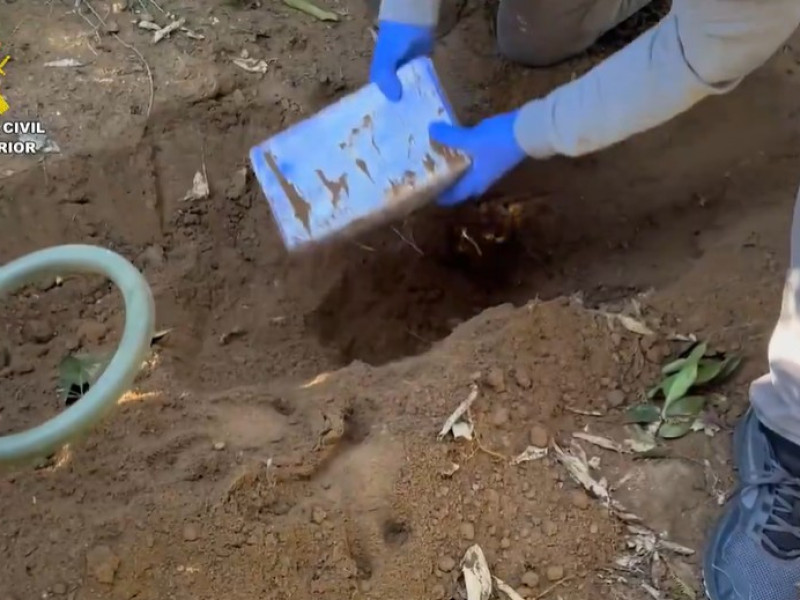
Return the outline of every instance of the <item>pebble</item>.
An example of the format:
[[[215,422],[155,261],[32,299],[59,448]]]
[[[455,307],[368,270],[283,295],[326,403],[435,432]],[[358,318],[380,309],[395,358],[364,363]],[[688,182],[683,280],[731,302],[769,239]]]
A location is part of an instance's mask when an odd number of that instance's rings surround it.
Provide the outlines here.
[[[656,364],[660,364],[662,360],[662,353],[659,347],[656,346],[646,351],[645,356],[647,360],[651,363]]]
[[[88,552],[86,557],[87,569],[92,576],[99,582],[105,584],[113,584],[118,569],[121,561],[108,546],[97,546]]]
[[[445,573],[451,572],[456,566],[456,561],[452,557],[446,556],[442,556],[439,560],[437,565],[440,570]]]
[[[324,509],[319,507],[315,507],[312,511],[312,515],[311,517],[313,522],[317,524],[321,524],[326,518],[327,514]]]
[[[540,448],[547,447],[549,442],[549,432],[543,425],[534,425],[531,429],[529,433],[530,444]]]
[[[226,443],[222,441],[218,441],[213,443],[213,449],[216,451],[221,451],[225,449],[226,447]]]
[[[22,328],[22,334],[25,341],[40,344],[49,342],[55,335],[53,329],[49,323],[43,320],[30,320],[25,323]]]
[[[532,381],[530,376],[527,370],[522,367],[517,366],[514,373],[516,383],[520,388],[524,389],[528,389],[532,387]]]
[[[108,328],[105,324],[94,321],[83,321],[77,329],[77,336],[80,341],[84,343],[96,344],[101,342],[108,332]]]
[[[474,540],[475,536],[475,529],[473,523],[466,522],[461,525],[460,530],[461,534],[463,538],[469,541]]]
[[[599,531],[599,527],[597,524],[593,523],[590,527],[590,533],[594,535],[596,535]]]
[[[507,408],[503,407],[499,407],[492,413],[492,423],[496,426],[502,426],[508,423],[509,419],[509,412]]]
[[[543,522],[542,529],[544,534],[549,537],[555,536],[558,532],[558,526],[554,522],[550,521]]]
[[[534,588],[538,587],[540,579],[538,574],[533,571],[526,571],[521,578],[522,584],[530,588]]]
[[[434,600],[440,600],[444,598],[446,592],[444,586],[440,584],[438,584],[433,587],[431,591],[431,595]]]
[[[607,395],[607,401],[608,405],[615,408],[621,406],[625,401],[625,393],[621,390],[610,390]]]
[[[183,538],[185,541],[192,542],[197,540],[199,536],[198,530],[195,525],[191,524],[186,524],[183,529]]]
[[[501,539],[500,543],[500,547],[503,549],[507,549],[511,546],[511,542],[509,538],[505,537]]]
[[[547,579],[551,582],[555,582],[561,580],[564,576],[564,570],[563,566],[559,566],[551,566],[547,568],[546,575]]]
[[[500,368],[495,366],[490,369],[486,377],[486,383],[497,392],[504,392],[506,388],[504,372]]]
[[[575,490],[572,494],[572,498],[571,498],[573,506],[581,510],[587,510],[590,506],[591,502],[587,494],[582,490]]]

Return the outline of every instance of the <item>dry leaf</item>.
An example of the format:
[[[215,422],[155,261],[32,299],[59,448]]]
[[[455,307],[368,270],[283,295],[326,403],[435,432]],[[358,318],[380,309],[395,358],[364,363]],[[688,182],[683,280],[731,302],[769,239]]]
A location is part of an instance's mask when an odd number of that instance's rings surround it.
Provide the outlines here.
[[[512,460],[512,464],[521,464],[521,463],[539,460],[547,456],[549,451],[547,447],[528,446],[523,452]]]
[[[451,429],[453,437],[456,439],[462,438],[460,439],[473,440],[474,427],[472,423],[468,421],[459,421],[453,425]]]
[[[247,58],[234,58],[233,63],[244,70],[253,73],[267,73],[269,66],[269,61],[263,59]]]
[[[194,175],[192,187],[183,198],[183,201],[196,200],[207,198],[210,192],[207,180],[206,179],[202,172],[198,171]]]
[[[505,594],[510,600],[524,600],[524,598],[517,593],[513,588],[497,577],[493,576],[494,582],[498,590]]]
[[[75,59],[67,58],[48,62],[43,65],[46,67],[60,68],[81,67],[86,65],[82,62]]]
[[[583,440],[593,445],[612,451],[623,454],[629,452],[629,450],[620,444],[610,439],[604,437],[578,432],[573,433],[573,437]]]
[[[625,329],[633,333],[644,336],[651,336],[655,334],[649,327],[642,322],[626,315],[618,314],[616,317]]]
[[[471,390],[467,399],[463,401],[447,419],[437,437],[441,439],[445,436],[452,430],[454,425],[465,415],[478,396],[478,385],[473,383],[471,386]]]
[[[480,546],[476,544],[468,549],[462,561],[462,570],[466,588],[467,600],[489,600],[492,594],[492,577],[484,554]]]
[[[155,44],[159,43],[162,40],[167,37],[173,32],[179,29],[184,26],[186,22],[186,18],[181,18],[171,23],[155,32],[154,34],[152,43]]]

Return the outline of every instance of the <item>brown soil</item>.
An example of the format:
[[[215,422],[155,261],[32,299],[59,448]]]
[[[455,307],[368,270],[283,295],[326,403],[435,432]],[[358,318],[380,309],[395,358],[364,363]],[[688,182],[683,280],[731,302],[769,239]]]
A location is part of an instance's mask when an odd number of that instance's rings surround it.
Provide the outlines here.
[[[156,298],[159,329],[171,329],[116,412],[84,441],[35,465],[0,476],[0,597],[135,598],[460,598],[457,563],[471,544],[482,546],[494,573],[530,598],[640,598],[638,578],[610,570],[625,544],[624,527],[577,487],[552,458],[513,466],[508,460],[545,433],[564,443],[578,429],[623,439],[621,412],[653,382],[660,360],[680,348],[666,340],[669,333],[692,333],[752,358],[728,387],[723,422],[730,427],[746,406],[746,382],[763,371],[766,344],[778,307],[797,172],[799,52],[790,45],[735,93],[709,102],[671,124],[592,158],[525,165],[480,206],[424,211],[406,222],[296,258],[285,255],[262,196],[245,168],[248,147],[363,83],[370,49],[369,19],[356,0],[325,3],[348,15],[338,24],[324,24],[275,2],[161,2],[206,39],[173,36],[156,44],[132,23],[133,14],[98,0],[92,4],[107,25],[96,32],[65,2],[5,4],[0,43],[12,55],[1,88],[16,118],[39,116],[63,152],[41,160],[4,158],[0,174],[0,261],[59,243],[84,242],[116,250],[144,271]],[[119,294],[104,280],[65,276],[64,282],[45,281],[7,300],[0,312],[0,433],[21,430],[64,408],[57,389],[57,365],[69,351],[112,351],[123,321]],[[698,433],[672,445],[672,459],[633,462],[589,446],[620,498],[652,528],[700,551],[729,479],[726,430],[711,439]],[[521,70],[496,58],[485,12],[469,1],[457,26],[443,38],[436,60],[458,111],[467,122],[509,108],[592,66],[592,56],[547,71]],[[655,342],[624,331],[584,307],[626,305],[636,295],[659,338]],[[469,393],[472,381],[480,386],[473,412],[480,443],[435,439],[444,419]],[[207,168],[211,197],[181,202],[195,172]],[[245,73],[230,62],[243,51],[271,62],[266,75]],[[81,68],[46,68],[43,63],[66,57],[87,63]],[[697,555],[674,564],[696,574]],[[502,244],[492,242],[514,221],[514,234]],[[156,86],[150,115],[148,68]],[[167,20],[153,3],[153,19]]]

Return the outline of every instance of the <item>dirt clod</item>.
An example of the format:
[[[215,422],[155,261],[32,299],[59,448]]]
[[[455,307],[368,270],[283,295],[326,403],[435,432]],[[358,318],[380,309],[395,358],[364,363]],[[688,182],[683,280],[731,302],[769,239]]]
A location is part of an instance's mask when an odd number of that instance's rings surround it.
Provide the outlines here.
[[[97,546],[89,551],[86,557],[87,569],[89,573],[99,582],[105,584],[113,584],[115,579],[116,573],[121,563],[119,557],[107,546]]]
[[[534,589],[539,585],[540,579],[539,575],[535,571],[529,570],[524,573],[521,579],[522,583],[529,588]]]
[[[444,556],[440,558],[437,565],[440,571],[447,573],[451,571],[455,568],[457,563],[452,557],[448,556]]]
[[[40,344],[46,344],[55,337],[55,332],[52,326],[47,320],[41,319],[30,319],[22,326],[22,335],[24,340],[31,343]]]
[[[609,406],[615,408],[617,408],[623,405],[625,401],[625,394],[622,390],[616,389],[608,392],[606,399]]]
[[[549,582],[554,582],[559,581],[563,578],[565,574],[565,570],[563,566],[557,565],[549,566],[546,571],[546,576]]]
[[[323,523],[327,517],[326,511],[320,507],[313,507],[312,514],[311,518],[313,523],[319,524]]]
[[[580,510],[587,510],[591,504],[591,500],[588,496],[585,491],[581,490],[574,490],[571,494],[571,499],[572,505]]]
[[[525,390],[532,388],[532,381],[529,372],[525,367],[517,366],[514,371],[514,375],[515,381],[519,387]]]
[[[465,522],[461,524],[459,530],[461,535],[465,540],[470,541],[474,540],[475,536],[475,528],[473,523]]]
[[[183,529],[183,537],[184,541],[191,542],[197,541],[199,538],[199,532],[197,526],[193,524],[186,524]]]
[[[549,432],[543,425],[534,425],[529,432],[529,440],[531,445],[541,448],[547,447],[549,443]]]
[[[501,427],[508,423],[510,414],[508,408],[504,407],[497,407],[493,412],[491,418],[493,425],[497,427]]]
[[[506,390],[505,375],[502,368],[493,365],[488,371],[486,375],[486,382],[488,386],[496,392],[501,393]]]

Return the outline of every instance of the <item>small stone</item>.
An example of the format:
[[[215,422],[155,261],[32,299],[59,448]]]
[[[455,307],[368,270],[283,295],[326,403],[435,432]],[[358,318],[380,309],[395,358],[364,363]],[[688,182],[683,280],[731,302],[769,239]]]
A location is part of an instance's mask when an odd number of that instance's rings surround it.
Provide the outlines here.
[[[442,584],[437,584],[432,588],[431,593],[433,600],[441,600],[444,598],[446,591]]]
[[[452,557],[446,556],[442,556],[439,560],[437,565],[440,571],[447,573],[453,570],[456,566],[456,561]]]
[[[514,374],[515,380],[518,386],[523,389],[528,389],[532,387],[532,381],[530,376],[527,370],[519,366],[515,368]]]
[[[549,443],[549,432],[543,425],[534,425],[529,432],[529,439],[531,445],[541,448],[547,447]]]
[[[321,524],[326,518],[327,514],[325,510],[319,507],[315,507],[312,511],[312,514],[311,518],[313,522],[317,524]]]
[[[575,490],[571,495],[571,499],[573,506],[581,510],[587,510],[590,506],[590,500],[586,493],[582,490]]]
[[[503,549],[508,549],[511,545],[511,541],[509,538],[505,537],[501,539],[500,543],[500,547]]]
[[[77,328],[77,335],[80,341],[85,344],[97,344],[101,342],[108,332],[108,328],[105,324],[94,321],[85,321]]]
[[[554,565],[547,568],[546,575],[548,581],[553,582],[560,581],[564,576],[564,570],[563,566]]]
[[[609,406],[616,408],[622,405],[625,401],[625,393],[621,390],[610,390],[607,395],[607,402]]]
[[[662,353],[659,347],[655,346],[646,351],[645,356],[647,360],[651,363],[656,364],[660,364],[662,360]]]
[[[55,335],[52,327],[46,320],[30,320],[25,323],[22,328],[22,335],[25,341],[40,344],[48,343]]]
[[[65,584],[61,583],[57,583],[53,586],[52,590],[54,594],[59,595],[63,595],[67,593],[67,587]]]
[[[148,267],[159,268],[163,266],[165,262],[165,255],[163,247],[159,245],[151,245],[144,250],[139,257],[139,259],[145,268]]]
[[[464,522],[460,527],[460,532],[463,538],[469,541],[473,540],[475,537],[475,529],[473,524],[469,522]]]
[[[495,391],[499,393],[505,391],[506,387],[504,374],[502,369],[496,366],[489,369],[486,378],[486,383]]]
[[[183,529],[183,540],[190,542],[196,541],[199,537],[199,533],[195,525],[191,524],[186,524]]]
[[[116,21],[112,19],[108,19],[105,23],[105,30],[107,33],[114,34],[120,32],[120,26]]]
[[[552,521],[547,521],[542,524],[542,528],[543,532],[546,536],[551,537],[557,535],[559,527]]]
[[[246,192],[248,171],[246,168],[242,168],[233,175],[226,189],[225,193],[228,200],[234,200],[240,198]]]
[[[534,588],[538,587],[540,579],[539,575],[533,571],[529,570],[523,574],[521,580],[524,585],[530,588]]]
[[[112,4],[112,13],[119,14],[127,10],[128,6],[128,0],[119,0]]]
[[[216,451],[223,451],[226,447],[226,443],[222,441],[218,441],[213,443],[213,449]]]
[[[599,528],[597,524],[593,523],[592,523],[590,527],[590,534],[595,535],[599,532]]]
[[[88,552],[86,557],[87,569],[92,576],[99,582],[105,584],[113,584],[116,573],[120,565],[120,560],[108,546],[97,546]]]
[[[508,423],[509,419],[509,412],[507,408],[503,407],[498,407],[492,414],[492,421],[493,425],[499,427],[504,425]]]

